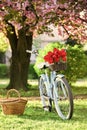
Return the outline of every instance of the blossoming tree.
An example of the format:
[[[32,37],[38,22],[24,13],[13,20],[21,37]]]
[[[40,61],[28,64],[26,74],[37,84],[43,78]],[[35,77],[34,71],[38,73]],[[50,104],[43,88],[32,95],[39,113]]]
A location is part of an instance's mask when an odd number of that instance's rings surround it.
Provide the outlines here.
[[[0,31],[3,31],[8,39],[11,47],[12,53],[11,65],[10,72],[10,82],[8,88],[17,88],[15,89],[21,88],[26,89],[27,84],[27,80],[29,63],[30,55],[26,53],[26,49],[32,49],[33,38],[34,32],[41,33],[45,32],[47,33],[51,32],[51,30],[48,25],[50,24],[54,24],[56,27],[58,24],[58,30],[61,35],[61,31],[60,26],[64,29],[64,31],[66,34],[76,38],[82,39],[86,39],[87,33],[86,31],[87,27],[87,0],[0,0]]]

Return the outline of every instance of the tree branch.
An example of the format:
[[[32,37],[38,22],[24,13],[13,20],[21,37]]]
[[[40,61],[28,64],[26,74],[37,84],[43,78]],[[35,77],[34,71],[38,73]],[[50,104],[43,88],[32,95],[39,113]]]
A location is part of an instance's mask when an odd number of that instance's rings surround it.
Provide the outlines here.
[[[80,20],[86,23],[87,23],[87,19],[84,19],[80,17],[78,17]]]
[[[5,21],[7,25],[6,29],[5,27],[7,33],[7,37],[9,40],[12,50],[17,47],[17,40],[18,42],[17,36],[15,31],[15,27],[10,23],[7,21]]]
[[[69,33],[63,24],[62,26],[68,35],[69,35]]]

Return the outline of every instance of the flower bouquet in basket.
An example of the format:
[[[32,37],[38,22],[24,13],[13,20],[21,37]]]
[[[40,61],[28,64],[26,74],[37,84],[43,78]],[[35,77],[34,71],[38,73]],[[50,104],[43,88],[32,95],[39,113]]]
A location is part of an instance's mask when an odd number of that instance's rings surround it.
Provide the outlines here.
[[[57,71],[61,70],[65,70],[66,68],[67,54],[65,50],[63,49],[59,50],[58,48],[54,48],[53,51],[49,51],[44,57],[45,62],[47,62],[51,65],[48,67],[52,70]]]

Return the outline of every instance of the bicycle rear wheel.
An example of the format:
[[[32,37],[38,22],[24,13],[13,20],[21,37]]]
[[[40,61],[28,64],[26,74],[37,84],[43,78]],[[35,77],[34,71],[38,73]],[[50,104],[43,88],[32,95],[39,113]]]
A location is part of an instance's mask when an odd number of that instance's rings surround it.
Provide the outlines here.
[[[40,77],[39,81],[39,85],[40,95],[43,107],[44,110],[46,111],[50,111],[51,113],[52,105],[52,101],[51,100],[48,96],[47,92],[47,88],[45,87],[47,87],[45,82],[44,81],[42,77]]]
[[[69,85],[66,79],[64,78],[66,77],[59,78],[58,76],[55,81],[54,92],[53,90],[54,98],[54,102],[56,110],[59,116],[63,119],[71,119],[71,118],[73,114],[73,98],[71,90]]]

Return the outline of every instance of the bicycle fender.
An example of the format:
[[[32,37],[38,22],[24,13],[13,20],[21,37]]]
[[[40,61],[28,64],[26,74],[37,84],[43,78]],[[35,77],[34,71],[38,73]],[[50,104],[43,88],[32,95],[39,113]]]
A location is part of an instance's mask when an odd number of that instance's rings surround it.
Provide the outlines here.
[[[63,78],[65,76],[63,74],[59,74],[55,77],[58,78],[56,77],[60,78]]]

